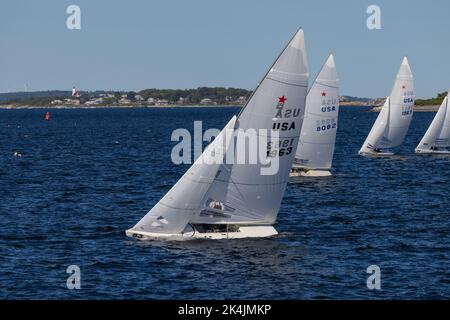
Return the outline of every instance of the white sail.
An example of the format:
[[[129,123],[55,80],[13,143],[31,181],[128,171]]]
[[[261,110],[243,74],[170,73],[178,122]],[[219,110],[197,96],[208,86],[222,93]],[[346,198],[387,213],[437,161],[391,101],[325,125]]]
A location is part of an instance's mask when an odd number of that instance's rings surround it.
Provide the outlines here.
[[[370,152],[376,148],[380,148],[384,146],[390,145],[387,137],[388,135],[388,128],[390,108],[390,97],[387,97],[383,106],[375,122],[360,151],[360,153],[365,152]]]
[[[244,130],[255,129],[253,136],[260,138],[260,129],[270,130],[275,129],[279,134],[279,142],[272,145],[267,152],[271,155],[275,154],[279,163],[279,169],[275,174],[267,175],[260,174],[263,164],[244,164],[222,165],[203,202],[203,208],[190,222],[206,224],[271,224],[275,222],[288,179],[289,174],[295,154],[305,108],[305,102],[309,75],[308,71],[303,31],[299,29],[265,76],[240,114],[237,121],[237,128]]]
[[[332,162],[335,145],[336,135],[338,123],[339,103],[339,82],[337,74],[333,55],[331,54],[324,65],[307,95],[305,113],[294,163],[294,167],[309,169],[330,169]]]
[[[450,111],[448,105],[448,100],[449,98],[447,94],[446,101],[446,114],[442,128],[436,142],[437,146],[440,147],[445,148],[450,147]]]
[[[360,154],[371,153],[378,149],[387,149],[396,147],[402,144],[410,125],[413,113],[413,107],[415,98],[413,76],[406,56],[403,60],[390,94],[367,138],[359,152]]]
[[[448,94],[443,101],[438,111],[428,129],[417,147],[415,151],[418,152],[428,152],[433,150],[433,149],[437,150],[440,148],[445,148],[450,147],[450,112],[448,106]]]
[[[183,231],[195,212],[199,209],[201,201],[212,183],[220,165],[215,163],[211,164],[211,158],[223,156],[230,143],[231,139],[224,139],[225,135],[233,130],[236,119],[235,115],[220,133],[188,170],[155,206],[133,227],[133,231],[143,231],[153,233],[175,234]]]

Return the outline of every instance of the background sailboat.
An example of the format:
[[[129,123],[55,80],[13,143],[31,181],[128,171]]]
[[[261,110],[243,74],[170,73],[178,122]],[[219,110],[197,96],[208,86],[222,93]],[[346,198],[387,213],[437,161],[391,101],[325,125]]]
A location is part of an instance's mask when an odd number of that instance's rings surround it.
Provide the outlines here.
[[[415,98],[413,76],[407,58],[404,57],[392,89],[390,94],[387,98],[371,130],[359,152],[360,155],[372,155],[385,156],[394,154],[388,149],[400,146],[403,142],[410,125],[413,113],[413,107]]]
[[[291,174],[290,173],[291,181],[295,181],[298,176],[329,176],[333,158],[338,123],[339,103],[339,82],[333,55],[331,53],[326,62],[319,73],[307,95],[305,113],[299,141]]]
[[[434,153],[441,154],[450,154],[450,150],[445,149],[450,147],[450,112],[448,104],[450,89],[449,92],[443,101],[438,111],[428,129],[419,144],[414,151],[417,153],[423,153],[430,154]]]
[[[195,238],[228,238],[263,237],[275,235],[277,231],[273,228],[286,186],[298,142],[305,107],[306,93],[309,78],[303,32],[301,28],[293,37],[269,70],[235,121],[231,120],[225,128],[244,129],[248,135],[253,128],[253,135],[257,138],[274,128],[279,134],[279,142],[267,146],[267,157],[276,157],[279,162],[279,169],[273,174],[263,175],[261,170],[266,166],[262,163],[252,164],[232,164],[210,165],[202,161],[196,161],[186,173],[164,197],[131,229],[126,231],[126,235],[140,239],[167,237],[178,239]],[[208,158],[211,150],[217,148],[217,137],[200,158]],[[231,145],[223,145],[219,152],[224,157],[226,152],[230,152]],[[264,133],[259,129],[265,129]]]

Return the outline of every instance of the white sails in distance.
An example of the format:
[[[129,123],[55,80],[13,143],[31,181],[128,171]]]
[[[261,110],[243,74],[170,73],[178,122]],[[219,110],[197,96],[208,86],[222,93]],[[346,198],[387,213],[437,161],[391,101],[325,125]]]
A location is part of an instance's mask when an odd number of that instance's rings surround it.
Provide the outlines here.
[[[328,170],[331,169],[335,145],[336,135],[338,124],[339,102],[339,81],[333,56],[331,53],[319,73],[307,95],[305,114],[293,167],[292,178],[298,175],[315,176],[331,175]]]
[[[407,58],[404,57],[392,89],[390,94],[387,98],[371,130],[359,152],[362,155],[393,155],[389,150],[402,144],[409,128],[413,113],[413,108],[415,97],[413,77]]]
[[[232,119],[221,133],[225,134],[226,129],[243,130],[252,138],[259,139],[262,132],[276,130],[277,141],[266,144],[267,158],[272,157],[277,160],[279,167],[275,173],[268,175],[261,174],[263,163],[211,164],[207,161],[212,149],[219,148],[217,152],[224,158],[232,145],[219,144],[219,136],[212,142],[201,156],[172,188],[134,227],[126,231],[127,235],[138,239],[167,238],[228,238],[265,237],[278,234],[272,226],[276,220],[296,150],[304,113],[309,74],[308,71],[303,31],[299,29],[276,60],[256,89],[246,105],[237,117]]]
[[[450,121],[449,98],[450,90],[449,90],[433,120],[425,134],[418,145],[415,150],[416,153],[450,153],[450,151],[446,149],[450,147]]]

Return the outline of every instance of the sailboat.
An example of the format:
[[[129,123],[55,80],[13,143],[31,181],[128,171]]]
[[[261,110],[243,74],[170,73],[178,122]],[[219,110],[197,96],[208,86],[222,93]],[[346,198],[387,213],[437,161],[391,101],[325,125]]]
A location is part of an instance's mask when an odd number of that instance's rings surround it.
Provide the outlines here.
[[[331,168],[334,151],[338,121],[339,105],[339,82],[333,55],[330,54],[314,82],[308,93],[306,101],[305,114],[293,166],[290,175],[290,182],[296,181],[298,177],[305,176],[331,176]]]
[[[415,150],[416,153],[429,154],[450,154],[450,151],[446,148],[450,147],[450,112],[448,103],[450,91],[449,92],[443,101],[438,111],[428,129],[419,144]]]
[[[126,235],[140,240],[159,239],[183,240],[190,239],[225,239],[255,237],[269,237],[278,234],[274,227],[281,202],[288,180],[297,145],[303,117],[309,76],[306,55],[303,30],[299,29],[291,39],[264,77],[238,116],[232,118],[221,132],[181,178],[155,206],[133,227],[126,231]],[[275,152],[279,165],[278,170],[272,174],[262,174],[261,169],[267,164],[261,163],[252,164],[238,163],[207,164],[212,154],[223,158],[233,147],[229,139],[220,139],[230,130],[235,133],[239,131],[252,132],[257,139],[261,138],[261,132],[276,130],[278,137],[276,143],[267,144],[267,155],[272,158]]]
[[[403,142],[410,125],[413,113],[413,107],[415,98],[413,76],[407,58],[404,57],[392,89],[390,94],[386,99],[384,104],[371,130],[359,152],[360,155],[369,156],[390,156],[394,154],[390,149],[401,145]]]

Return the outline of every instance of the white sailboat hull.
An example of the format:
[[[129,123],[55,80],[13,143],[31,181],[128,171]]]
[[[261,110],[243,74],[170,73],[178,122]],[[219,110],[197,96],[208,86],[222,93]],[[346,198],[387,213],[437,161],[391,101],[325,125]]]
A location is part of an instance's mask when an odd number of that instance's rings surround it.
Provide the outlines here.
[[[307,170],[291,171],[289,178],[289,183],[295,182],[301,180],[302,177],[328,177],[332,176],[332,174],[329,170],[311,169],[312,170]]]
[[[278,233],[273,226],[243,226],[239,227],[238,231],[230,232],[199,232],[188,226],[183,233],[175,234],[153,233],[131,229],[126,230],[126,235],[139,240],[164,240],[181,241],[199,239],[208,239],[212,240],[227,239],[258,238],[262,238],[271,237],[277,235]]]
[[[450,156],[450,151],[448,150],[431,150],[417,149],[416,148],[415,153],[420,154],[449,154]]]
[[[373,157],[387,157],[395,155],[393,152],[361,152],[360,150],[359,154],[362,156]]]

